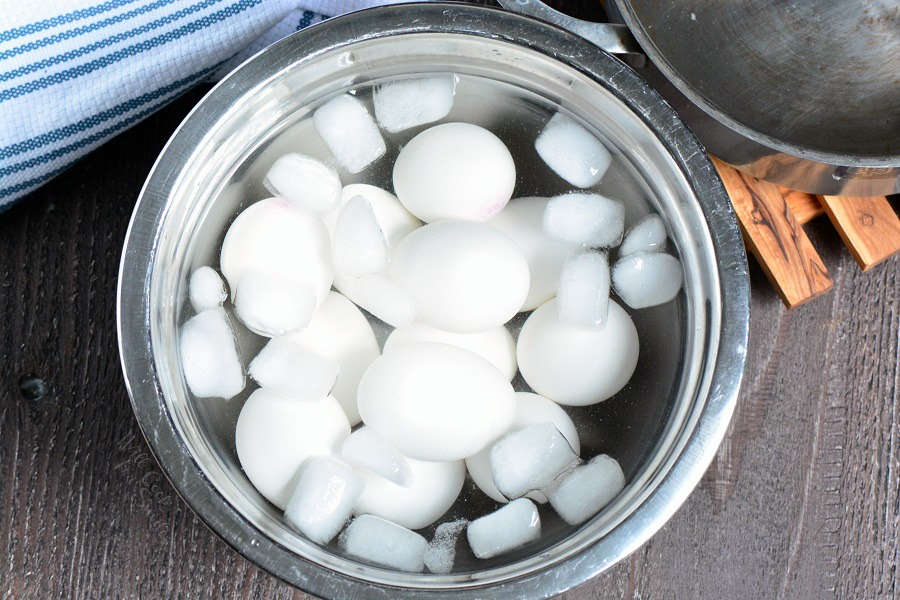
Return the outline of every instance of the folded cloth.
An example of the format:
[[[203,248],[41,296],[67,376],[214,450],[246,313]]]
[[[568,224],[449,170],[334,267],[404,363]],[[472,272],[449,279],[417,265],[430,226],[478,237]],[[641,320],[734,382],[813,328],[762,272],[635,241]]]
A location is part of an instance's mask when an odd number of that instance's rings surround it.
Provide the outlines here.
[[[142,120],[198,83],[219,77],[259,50],[290,33],[334,15],[390,2],[383,0],[0,0],[0,211],[69,167],[73,162],[117,134]]]

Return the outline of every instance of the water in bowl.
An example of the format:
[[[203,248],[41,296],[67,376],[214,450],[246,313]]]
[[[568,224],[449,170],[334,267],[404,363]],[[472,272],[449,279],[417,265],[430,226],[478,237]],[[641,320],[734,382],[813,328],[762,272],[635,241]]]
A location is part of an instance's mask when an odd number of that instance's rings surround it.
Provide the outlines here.
[[[621,303],[633,320],[640,338],[640,357],[632,379],[618,394],[606,401],[587,407],[563,407],[575,423],[581,440],[581,458],[588,459],[602,452],[618,459],[628,480],[650,454],[665,424],[678,387],[684,334],[685,306],[682,292],[672,303],[634,311]],[[486,127],[504,141],[515,160],[517,177],[514,197],[551,196],[576,189],[550,170],[534,150],[534,139],[559,107],[549,100],[515,86],[483,77],[463,75],[458,76],[453,110],[442,120],[394,134],[381,130],[387,145],[386,154],[358,175],[339,169],[343,184],[366,183],[392,191],[392,166],[401,148],[418,133],[436,123],[462,121]],[[195,237],[191,269],[206,265],[218,268],[218,251],[229,224],[246,206],[271,195],[261,184],[266,171],[279,156],[294,151],[334,164],[334,159],[313,126],[311,115],[316,106],[310,106],[288,119],[235,170]],[[636,169],[606,143],[613,154],[613,162],[602,180],[590,190],[625,202],[627,227],[655,208],[651,190]],[[458,544],[454,573],[463,573],[508,564],[564,539],[577,529],[563,522],[548,504],[541,505],[542,535],[540,541],[489,560],[477,560],[468,548],[464,535]],[[215,409],[197,412],[199,424],[213,443],[229,452],[235,464],[234,429],[242,404],[256,386],[251,380],[243,393],[228,402],[206,399],[198,402],[217,403]],[[448,512],[437,523],[419,532],[430,540],[437,525],[463,518],[472,520],[501,506],[481,492],[468,477],[461,494]],[[267,340],[248,331],[233,317],[243,362],[246,366]],[[378,81],[347,89],[372,109],[372,92]],[[382,345],[392,327],[364,311]],[[521,313],[506,325],[515,338],[529,313]],[[532,391],[519,374],[512,382],[516,391]],[[182,322],[193,315],[185,297],[180,318]],[[335,541],[329,547],[339,554]],[[602,132],[592,131],[603,141]]]

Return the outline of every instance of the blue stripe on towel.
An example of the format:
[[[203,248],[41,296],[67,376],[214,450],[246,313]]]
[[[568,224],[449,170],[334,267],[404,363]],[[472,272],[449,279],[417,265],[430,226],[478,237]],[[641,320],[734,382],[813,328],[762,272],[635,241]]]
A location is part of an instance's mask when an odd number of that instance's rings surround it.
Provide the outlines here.
[[[111,0],[95,6],[77,10],[64,14],[52,17],[39,21],[0,32],[0,42],[4,42],[38,32],[59,25],[76,21],[98,15],[102,13],[136,1],[137,0]]]
[[[128,117],[103,130],[76,142],[79,146],[83,147],[117,133],[141,120],[169,103],[191,87],[186,86],[175,94]],[[58,175],[72,165],[73,161],[38,176],[4,188],[0,188],[0,210],[3,210],[3,199],[11,196],[15,196],[25,191],[36,187]]]
[[[221,2],[225,0],[203,0],[203,1],[159,18],[132,29],[106,38],[61,54],[7,71],[0,74],[0,82],[16,78],[29,73],[86,55],[96,50],[110,46],[125,40],[159,28],[177,21],[188,15],[199,11]]]
[[[230,18],[259,3],[263,0],[241,0],[233,5],[159,36],[152,38],[81,65],[23,84],[0,91],[0,103],[60,83],[76,78],[154,48],[202,30],[217,22]]]
[[[163,96],[183,86],[200,80],[214,71],[224,63],[223,61],[186,77],[121,103],[111,108],[85,118],[81,120],[33,137],[23,141],[0,148],[0,160],[10,158],[19,154],[35,150],[48,144],[54,143],[87,130],[113,118],[120,116],[145,104]]]
[[[64,31],[0,52],[0,61],[72,38],[101,29],[146,13],[171,3],[176,0],[159,0],[143,5],[130,11],[89,24]]]

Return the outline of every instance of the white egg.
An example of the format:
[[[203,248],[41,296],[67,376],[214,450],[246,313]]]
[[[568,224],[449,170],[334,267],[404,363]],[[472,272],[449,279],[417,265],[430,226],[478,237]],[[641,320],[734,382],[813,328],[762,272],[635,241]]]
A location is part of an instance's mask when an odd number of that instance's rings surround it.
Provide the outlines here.
[[[253,392],[242,407],[236,426],[235,441],[238,458],[246,475],[257,490],[280,509],[284,509],[294,488],[299,467],[308,456],[319,454],[332,454],[350,433],[350,426],[340,405],[333,397],[328,396],[318,401],[304,401],[279,395],[271,390],[260,388]]]
[[[389,271],[394,280],[411,295],[419,320],[444,330],[462,333],[481,331],[502,325],[510,319],[521,309],[529,290],[529,265],[514,243],[506,236],[487,224],[449,220],[429,224],[410,233],[395,247]]]
[[[395,329],[388,337],[384,345],[385,353],[398,345],[416,342],[434,342],[447,344],[468,350],[483,357],[496,367],[510,380],[515,376],[517,369],[515,343],[509,331],[505,327],[500,326],[480,332],[465,334],[449,332],[435,328],[423,323],[413,323],[413,324]]]
[[[405,485],[400,485],[382,476],[363,470],[358,471],[364,481],[364,489],[355,506],[354,514],[371,514],[384,518],[411,529],[421,529],[435,522],[452,506],[461,491],[465,477],[465,463],[461,460],[442,462],[423,461],[407,458],[409,469],[409,477]]]
[[[488,221],[490,225],[510,237],[528,262],[530,273],[530,287],[522,311],[532,310],[551,298],[556,294],[563,265],[568,258],[580,249],[580,245],[552,238],[543,229],[543,215],[548,202],[548,198],[526,197],[512,200],[503,210]]]
[[[393,171],[394,190],[405,207],[423,221],[429,222],[447,218],[477,221],[485,221],[503,209],[513,193],[516,177],[515,164],[509,151],[498,137],[483,127],[466,123],[447,123],[432,127],[418,134],[403,147],[396,160]]]
[[[342,292],[357,305],[363,308],[381,320],[394,327],[402,327],[410,324],[416,319],[416,312],[411,295],[385,274],[379,273],[355,277],[335,273],[335,287]]]
[[[395,196],[389,192],[375,186],[366,184],[350,184],[343,187],[339,200],[334,209],[324,214],[322,218],[329,233],[333,236],[338,217],[343,207],[354,197],[361,196],[368,201],[389,247],[395,245],[399,240],[423,223],[407,211]]]
[[[356,393],[360,378],[368,367],[380,354],[379,347],[371,326],[360,310],[346,298],[337,292],[331,292],[313,315],[307,327],[284,336],[298,345],[326,358],[336,361],[339,365],[339,373],[330,394],[341,404],[351,425],[358,423],[360,418],[356,400]]]
[[[296,298],[309,293],[314,294],[314,306],[322,302],[330,289],[333,277],[330,253],[330,239],[321,219],[312,212],[298,207],[283,198],[269,198],[252,204],[237,216],[225,235],[220,256],[220,268],[232,292],[232,300],[244,306],[237,316],[249,321],[257,332],[263,335],[273,336],[303,325],[311,313],[305,303],[296,303],[297,310],[283,310],[284,306],[295,306],[293,302],[284,303],[285,298]],[[247,302],[237,299],[241,294],[241,281],[247,273],[255,273],[257,279],[266,283],[264,290],[248,283],[243,292],[248,297]]]
[[[638,361],[639,343],[637,331],[629,315],[611,298],[606,324],[602,327],[584,327],[561,322],[558,317],[557,301],[554,299],[542,305],[529,316],[522,328],[517,341],[517,357],[520,370],[525,380],[536,392],[564,405],[581,406],[597,403],[614,396],[631,378]]]
[[[517,392],[515,396],[516,400],[516,411],[514,420],[508,431],[513,431],[530,425],[548,422],[552,422],[567,440],[576,454],[580,453],[580,440],[573,421],[558,404],[540,395],[527,392]],[[475,483],[483,492],[496,501],[505,503],[507,500],[496,486],[491,470],[490,455],[490,445],[478,453],[466,459],[466,465],[469,473]],[[547,502],[546,496],[540,492],[530,492],[527,496],[541,503]]]
[[[441,343],[420,342],[399,345],[373,362],[363,376],[358,388],[358,407],[363,421],[407,456],[418,460],[445,461],[461,459],[478,452],[508,428],[513,419],[515,408],[514,392],[509,382],[499,370],[481,357],[469,351]]]

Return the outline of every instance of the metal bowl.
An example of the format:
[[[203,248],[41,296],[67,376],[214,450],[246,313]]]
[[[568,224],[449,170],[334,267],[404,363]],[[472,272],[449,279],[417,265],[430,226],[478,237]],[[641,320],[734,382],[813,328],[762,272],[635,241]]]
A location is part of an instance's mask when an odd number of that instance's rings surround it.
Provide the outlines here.
[[[492,9],[456,4],[416,4],[373,9],[330,20],[281,41],[245,63],[216,86],[185,119],[160,155],[141,193],[126,238],[120,272],[118,304],[119,343],[124,373],[136,416],[159,463],[183,498],[214,531],[250,560],[292,584],[323,597],[421,598],[448,592],[468,599],[490,595],[505,598],[551,596],[587,580],[635,550],[665,523],[696,485],[722,440],[734,406],[744,364],[749,316],[746,256],[727,195],[700,145],[661,98],[627,67],[584,40],[545,23]],[[306,540],[285,525],[279,512],[254,490],[240,468],[233,447],[233,426],[240,404],[194,400],[184,385],[176,344],[190,268],[212,256],[230,217],[244,199],[228,187],[248,157],[324,97],[363,83],[436,70],[493,78],[570,110],[603,137],[616,156],[635,174],[652,205],[662,214],[685,269],[685,289],[679,300],[681,343],[663,340],[647,346],[643,380],[652,390],[641,404],[658,408],[660,427],[635,452],[626,489],[595,518],[579,528],[556,528],[539,550],[488,563],[467,565],[450,575],[400,573],[357,562]],[[672,374],[672,386],[653,388],[656,365],[666,365]]]

